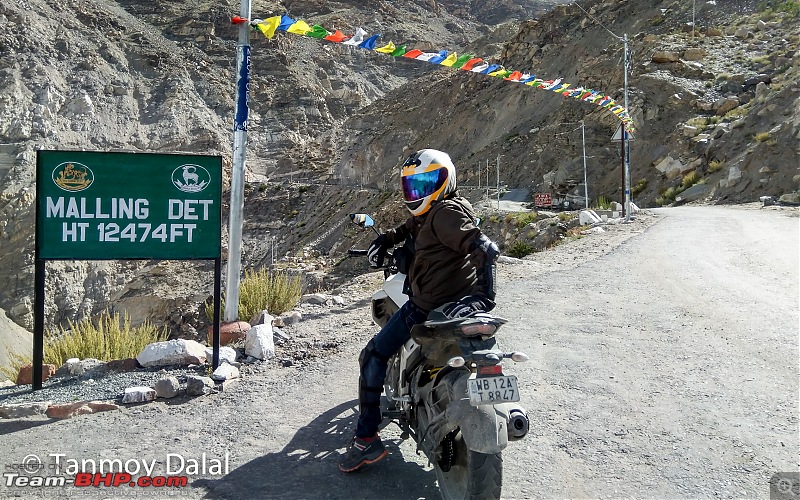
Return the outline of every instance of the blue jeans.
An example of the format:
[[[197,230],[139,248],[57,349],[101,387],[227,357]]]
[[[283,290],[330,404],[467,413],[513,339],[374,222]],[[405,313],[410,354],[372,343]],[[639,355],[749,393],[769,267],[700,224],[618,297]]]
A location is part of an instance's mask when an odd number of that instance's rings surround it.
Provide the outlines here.
[[[424,322],[427,317],[427,312],[415,306],[410,299],[392,316],[384,327],[373,337],[362,352],[360,361],[359,398],[360,412],[356,432],[357,437],[363,438],[375,435],[382,420],[380,405],[380,400],[389,360],[410,339],[410,330],[414,325]]]

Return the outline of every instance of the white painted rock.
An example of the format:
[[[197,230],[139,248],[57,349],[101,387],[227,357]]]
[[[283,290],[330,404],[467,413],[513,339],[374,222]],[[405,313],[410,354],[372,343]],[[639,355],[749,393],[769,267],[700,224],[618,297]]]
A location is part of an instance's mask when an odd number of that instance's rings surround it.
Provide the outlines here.
[[[219,361],[220,363],[227,362],[232,364],[235,363],[238,356],[235,349],[227,346],[220,346],[220,354]],[[210,363],[213,358],[213,348],[208,346],[205,350],[206,354],[206,360]]]
[[[198,342],[191,340],[177,339],[173,340],[153,343],[146,346],[136,358],[139,364],[143,367],[152,367],[176,365],[203,364],[206,362],[206,347]]]
[[[153,401],[157,398],[157,393],[153,388],[147,387],[133,387],[125,389],[122,403],[137,403]]]
[[[273,333],[273,326],[266,324],[253,326],[248,332],[245,341],[245,354],[261,360],[272,359],[275,355],[275,349]]]
[[[227,363],[223,363],[212,373],[211,378],[216,381],[222,381],[231,380],[239,377],[240,373],[238,368]]]

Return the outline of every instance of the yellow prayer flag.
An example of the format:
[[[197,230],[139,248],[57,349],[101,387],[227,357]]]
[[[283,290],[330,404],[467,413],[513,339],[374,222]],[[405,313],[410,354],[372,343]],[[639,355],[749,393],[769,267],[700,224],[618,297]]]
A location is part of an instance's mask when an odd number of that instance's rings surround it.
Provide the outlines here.
[[[390,40],[385,46],[378,48],[374,49],[374,51],[387,54],[391,54],[396,50],[396,46]]]
[[[287,32],[295,34],[304,35],[313,29],[303,20],[299,20],[287,28]]]
[[[262,21],[256,25],[259,30],[269,39],[273,38],[276,31],[281,22],[281,16],[275,16]]]
[[[451,54],[450,54],[445,60],[440,63],[440,65],[451,67],[454,65],[458,58],[457,54],[455,52]]]

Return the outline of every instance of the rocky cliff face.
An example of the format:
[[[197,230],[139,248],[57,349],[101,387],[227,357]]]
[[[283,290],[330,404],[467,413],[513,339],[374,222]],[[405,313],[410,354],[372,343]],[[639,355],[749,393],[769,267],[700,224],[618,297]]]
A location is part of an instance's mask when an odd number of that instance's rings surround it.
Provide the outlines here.
[[[637,125],[631,160],[634,199],[641,205],[669,203],[688,195],[715,201],[751,201],[761,194],[780,195],[798,190],[798,18],[777,8],[759,12],[747,2],[717,0],[715,7],[702,2],[697,14],[699,32],[693,38],[684,28],[692,13],[677,3],[633,0],[581,2],[584,10],[554,2],[431,0],[359,2],[351,1],[284,0],[254,3],[254,18],[284,13],[348,33],[360,26],[389,40],[427,50],[468,51],[517,69],[598,89],[622,100],[621,44],[605,29],[630,36],[634,57],[629,76],[630,107]],[[268,40],[254,32],[244,257],[245,267],[262,264],[274,246],[278,257],[301,254],[304,247],[334,254],[357,237],[342,226],[345,213],[367,210],[393,222],[388,203],[397,197],[380,189],[395,189],[398,162],[413,149],[432,146],[449,151],[460,166],[461,183],[474,184],[488,161],[500,158],[502,184],[539,191],[559,188],[577,196],[583,173],[582,144],[576,121],[585,120],[590,196],[621,199],[619,144],[609,141],[618,121],[606,111],[556,94],[469,73],[286,34]],[[221,154],[229,166],[234,103],[234,62],[237,33],[229,18],[238,12],[239,2],[168,2],[68,0],[59,3],[29,0],[0,4],[0,278],[8,284],[0,293],[0,304],[18,324],[32,327],[34,167],[36,149],[86,149]],[[197,305],[211,291],[211,269],[203,264],[136,262],[56,262],[48,265],[47,316],[51,324],[92,314],[107,307],[130,310],[135,320],[147,317],[182,329],[199,316]],[[682,191],[691,173],[703,183]]]

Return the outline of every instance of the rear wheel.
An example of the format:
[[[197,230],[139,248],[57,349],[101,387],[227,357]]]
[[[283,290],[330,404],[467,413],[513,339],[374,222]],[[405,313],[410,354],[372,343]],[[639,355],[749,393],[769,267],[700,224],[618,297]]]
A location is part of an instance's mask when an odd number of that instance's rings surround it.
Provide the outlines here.
[[[459,431],[454,435],[448,437],[442,445],[442,451],[441,455],[434,465],[442,497],[446,500],[481,499],[500,499],[502,484],[502,458],[501,453],[491,454],[485,454],[469,450]]]

